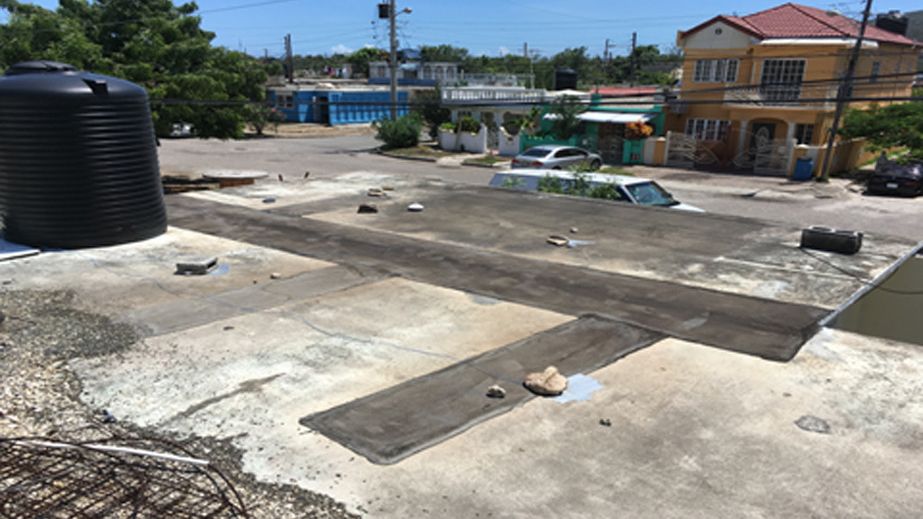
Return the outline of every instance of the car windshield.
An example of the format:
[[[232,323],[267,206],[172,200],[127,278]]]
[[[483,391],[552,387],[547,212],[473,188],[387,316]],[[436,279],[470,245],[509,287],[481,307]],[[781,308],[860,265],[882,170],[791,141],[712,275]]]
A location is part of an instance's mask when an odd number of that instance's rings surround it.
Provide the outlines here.
[[[525,151],[522,155],[530,157],[544,157],[551,151],[547,148],[532,148]]]
[[[624,186],[640,205],[664,206],[674,206],[679,204],[670,193],[654,182],[642,182]]]

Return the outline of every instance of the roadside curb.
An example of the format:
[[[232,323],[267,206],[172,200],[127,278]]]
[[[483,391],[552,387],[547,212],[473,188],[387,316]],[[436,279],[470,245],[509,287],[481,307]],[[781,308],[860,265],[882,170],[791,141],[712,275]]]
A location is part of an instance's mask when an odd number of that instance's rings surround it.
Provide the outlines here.
[[[483,168],[490,169],[500,169],[509,167],[512,163],[510,162],[503,163],[503,162],[492,164],[493,165],[474,163],[469,163],[464,161],[460,164],[464,166]]]
[[[379,149],[375,151],[376,154],[392,158],[398,159],[418,161],[435,163],[439,159],[427,157],[419,157],[402,155],[390,153]]]

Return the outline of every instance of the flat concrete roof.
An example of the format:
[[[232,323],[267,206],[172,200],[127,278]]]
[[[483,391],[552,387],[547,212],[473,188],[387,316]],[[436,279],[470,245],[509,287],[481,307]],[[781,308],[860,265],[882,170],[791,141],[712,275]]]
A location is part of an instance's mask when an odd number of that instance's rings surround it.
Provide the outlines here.
[[[713,517],[723,515],[912,515],[923,506],[923,405],[923,352],[918,347],[818,327],[816,322],[863,285],[839,269],[870,279],[914,245],[905,240],[871,235],[855,257],[823,255],[836,269],[797,251],[797,229],[756,221],[553,196],[357,174],[341,180],[259,181],[256,186],[168,197],[171,229],[159,238],[118,247],[49,253],[0,263],[6,290],[72,292],[71,305],[132,325],[140,340],[112,353],[73,354],[66,364],[81,385],[80,401],[150,431],[213,438],[240,448],[242,467],[260,482],[290,484],[342,500],[351,511],[386,517],[524,515]],[[555,363],[575,382],[563,399],[530,398],[519,384],[525,372]],[[220,269],[200,278],[173,275],[176,258],[218,256]],[[551,233],[581,240],[573,249],[544,242]],[[488,399],[483,392],[492,383],[507,389],[507,402]],[[820,433],[798,427],[805,417],[827,426]],[[386,198],[368,197],[367,188],[393,186]],[[355,214],[362,201],[378,204],[378,214]],[[413,200],[426,206],[421,214],[405,211]]]

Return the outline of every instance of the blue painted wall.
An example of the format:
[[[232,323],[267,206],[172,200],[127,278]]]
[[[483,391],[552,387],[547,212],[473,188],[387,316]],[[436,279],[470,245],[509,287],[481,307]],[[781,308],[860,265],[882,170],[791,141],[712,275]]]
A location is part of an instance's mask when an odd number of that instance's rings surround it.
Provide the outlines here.
[[[390,117],[390,93],[383,91],[328,91],[301,90],[293,92],[293,108],[277,107],[287,122],[302,122],[325,123],[332,125],[367,123]],[[406,115],[409,111],[408,105],[408,92],[398,92],[398,115]],[[276,106],[277,91],[269,90],[267,98],[271,105]],[[326,97],[329,121],[324,121],[321,105]],[[288,93],[288,91],[280,91],[279,93]]]
[[[398,78],[398,86],[435,86],[438,82],[434,79],[420,79]],[[380,85],[390,85],[390,78],[370,78],[368,81],[369,84]]]

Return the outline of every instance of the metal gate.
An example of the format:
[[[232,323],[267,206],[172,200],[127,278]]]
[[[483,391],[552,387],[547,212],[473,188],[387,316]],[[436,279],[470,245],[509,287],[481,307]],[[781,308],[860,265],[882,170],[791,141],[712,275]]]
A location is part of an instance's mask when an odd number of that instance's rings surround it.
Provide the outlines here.
[[[767,132],[760,131],[754,134],[751,147],[740,151],[732,162],[736,167],[743,170],[752,170],[755,174],[777,176],[787,176],[793,150],[793,142],[783,139],[771,139]]]
[[[784,139],[777,139],[775,140],[767,140],[757,145],[755,152],[754,165],[753,167],[754,173],[766,175],[783,176],[787,176],[792,149],[789,142]]]
[[[698,147],[698,143],[694,137],[683,133],[669,132],[667,137],[666,164],[670,166],[686,168],[692,168],[695,164],[696,151]]]
[[[624,139],[624,124],[614,124],[604,123],[599,125],[598,140],[597,139],[598,150],[605,164],[621,164],[622,162]]]

